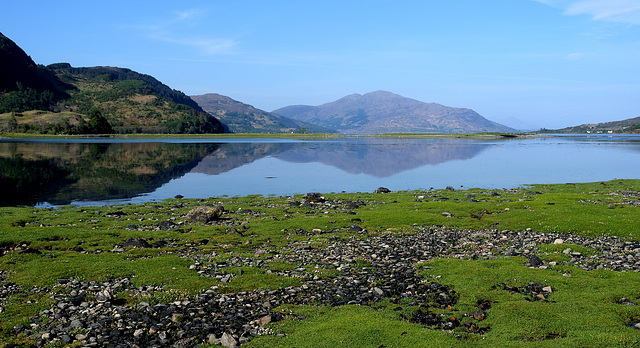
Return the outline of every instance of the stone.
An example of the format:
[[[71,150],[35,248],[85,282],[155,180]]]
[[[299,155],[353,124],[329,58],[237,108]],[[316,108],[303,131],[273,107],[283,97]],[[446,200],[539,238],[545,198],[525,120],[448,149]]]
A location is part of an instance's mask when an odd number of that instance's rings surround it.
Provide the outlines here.
[[[225,332],[220,339],[220,344],[226,347],[233,347],[237,346],[238,343],[236,339],[231,335]]]
[[[557,239],[555,239],[553,243],[554,244],[563,244],[564,242],[564,240],[559,238]]]
[[[134,331],[133,335],[134,337],[138,337],[144,334],[145,330],[143,329],[138,329]]]
[[[83,326],[82,322],[80,320],[76,319],[72,320],[69,327],[73,329],[76,328],[82,328]]]
[[[72,339],[71,338],[69,335],[65,334],[64,334],[59,337],[61,342],[65,344],[66,344],[70,343]]]
[[[529,255],[528,257],[529,261],[529,265],[532,267],[538,267],[543,265],[543,263],[541,259],[538,256],[534,255]]]
[[[150,244],[143,238],[137,237],[135,238],[131,238],[124,242],[122,246],[125,248],[129,247],[136,248],[150,248]]]
[[[224,208],[221,204],[216,206],[201,206],[190,210],[186,215],[186,219],[192,222],[209,223],[207,222],[215,221],[220,219],[224,212]]]
[[[384,295],[384,291],[378,287],[374,287],[373,290],[374,295],[378,296],[382,296]]]
[[[111,293],[107,290],[105,290],[98,292],[95,296],[95,300],[102,303],[110,301],[112,298],[112,297]]]
[[[171,321],[175,323],[179,323],[183,321],[184,319],[184,315],[179,313],[173,313],[171,317]]]
[[[391,191],[391,190],[385,187],[380,187],[373,191],[375,192],[372,192],[378,194],[385,193],[390,193]]]
[[[271,322],[272,318],[270,315],[269,315],[261,317],[258,321],[259,325],[265,325]]]
[[[320,192],[312,192],[311,193],[307,193],[303,195],[302,200],[307,202],[316,203],[321,203],[325,202],[325,199]]]
[[[481,321],[485,319],[486,318],[486,314],[484,311],[480,310],[475,310],[472,315],[475,320]]]
[[[445,217],[453,217],[453,214],[452,214],[448,212],[442,212],[441,215]]]

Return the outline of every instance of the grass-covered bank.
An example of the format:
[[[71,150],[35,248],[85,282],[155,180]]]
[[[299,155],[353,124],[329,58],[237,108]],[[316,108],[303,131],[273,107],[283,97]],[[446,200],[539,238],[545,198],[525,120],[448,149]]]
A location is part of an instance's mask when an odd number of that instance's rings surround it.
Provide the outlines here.
[[[110,287],[114,306],[136,307],[141,301],[152,305],[192,299],[208,290],[218,294],[238,294],[255,290],[300,289],[324,284],[347,284],[364,273],[376,274],[405,260],[415,271],[419,280],[391,280],[400,272],[377,276],[368,289],[380,288],[381,295],[366,305],[336,305],[321,299],[285,301],[272,309],[286,319],[266,325],[262,335],[252,337],[246,346],[406,347],[423,346],[639,346],[640,330],[629,327],[640,321],[640,298],[640,213],[640,180],[616,180],[607,182],[546,185],[507,190],[474,189],[397,192],[382,194],[324,194],[324,202],[305,202],[301,197],[220,197],[203,200],[178,199],[135,205],[49,209],[0,207],[0,337],[4,343],[38,343],[38,334],[52,323],[67,328],[55,315],[43,321],[34,320],[59,304],[74,291],[87,292],[83,300],[91,308],[98,300],[98,287],[125,279],[127,286]],[[222,219],[205,224],[189,221],[186,214],[193,208],[208,204],[222,204],[227,211]],[[436,297],[416,301],[419,285],[437,282],[451,290],[452,301],[442,302]],[[60,333],[53,333],[46,344],[63,346]],[[396,293],[384,287],[393,282],[409,284]],[[84,291],[70,287],[71,281],[89,284]],[[86,325],[73,334],[89,335],[94,330]],[[333,297],[350,296],[347,288]]]
[[[139,139],[143,140],[150,139],[327,139],[353,137],[371,137],[394,138],[468,138],[481,140],[494,139],[505,139],[539,137],[543,136],[532,133],[482,133],[464,134],[442,133],[397,133],[362,135],[353,135],[330,133],[231,133],[209,134],[113,134],[93,135],[89,134],[79,135],[69,135],[61,134],[57,135],[47,134],[19,133],[0,133],[0,138],[23,139],[33,138],[36,139],[70,139],[93,138],[126,139]]]

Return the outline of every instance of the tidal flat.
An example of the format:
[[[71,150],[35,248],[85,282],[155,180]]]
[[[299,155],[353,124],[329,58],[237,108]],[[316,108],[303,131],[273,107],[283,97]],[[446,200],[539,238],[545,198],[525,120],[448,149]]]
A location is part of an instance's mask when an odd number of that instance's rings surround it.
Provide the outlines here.
[[[605,182],[535,185],[510,189],[449,189],[367,193],[312,194],[289,196],[212,197],[207,199],[175,199],[139,204],[60,208],[0,207],[0,344],[45,347],[191,346],[304,347],[467,347],[472,346],[533,347],[640,347],[640,180],[614,180]]]

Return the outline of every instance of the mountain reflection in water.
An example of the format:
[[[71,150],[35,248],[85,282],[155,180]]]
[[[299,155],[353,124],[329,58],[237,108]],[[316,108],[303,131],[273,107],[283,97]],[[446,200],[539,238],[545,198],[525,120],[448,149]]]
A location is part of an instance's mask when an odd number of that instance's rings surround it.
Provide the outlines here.
[[[418,138],[351,137],[325,140],[231,139],[81,140],[22,140],[0,139],[0,205],[92,205],[160,200],[181,194],[188,198],[204,198],[224,195],[273,194],[278,195],[309,192],[371,191],[382,185],[394,190],[441,188],[452,186],[501,188],[534,183],[553,183],[610,180],[616,178],[636,178],[640,170],[640,137],[562,137],[518,139]]]
[[[296,163],[318,162],[335,167],[352,174],[364,174],[382,178],[427,165],[435,165],[451,161],[468,159],[474,157],[484,150],[489,145],[485,143],[463,139],[448,138],[432,139],[426,143],[423,139],[380,139],[364,138],[359,141],[305,144],[278,155],[279,159]]]
[[[97,201],[129,198],[152,191],[171,180],[187,174],[203,157],[215,151],[217,144],[188,144],[149,142],[89,143],[75,142],[71,143],[51,142],[0,142],[0,179],[3,193],[0,199],[0,205],[34,205],[45,201],[54,205],[64,205],[76,201]]]

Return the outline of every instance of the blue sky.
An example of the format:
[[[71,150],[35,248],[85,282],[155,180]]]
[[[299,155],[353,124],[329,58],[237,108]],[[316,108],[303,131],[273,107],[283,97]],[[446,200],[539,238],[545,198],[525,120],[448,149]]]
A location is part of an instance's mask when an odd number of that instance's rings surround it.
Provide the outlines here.
[[[399,1],[383,0],[337,1],[52,1],[21,0],[6,2],[0,12],[0,31],[18,44],[39,64],[67,62],[74,66],[119,66],[154,76],[162,82],[189,95],[218,93],[268,111],[292,104],[317,105],[333,101],[349,94],[385,90],[422,101],[473,109],[488,119],[509,125],[551,128],[640,117],[640,0],[447,0]]]

